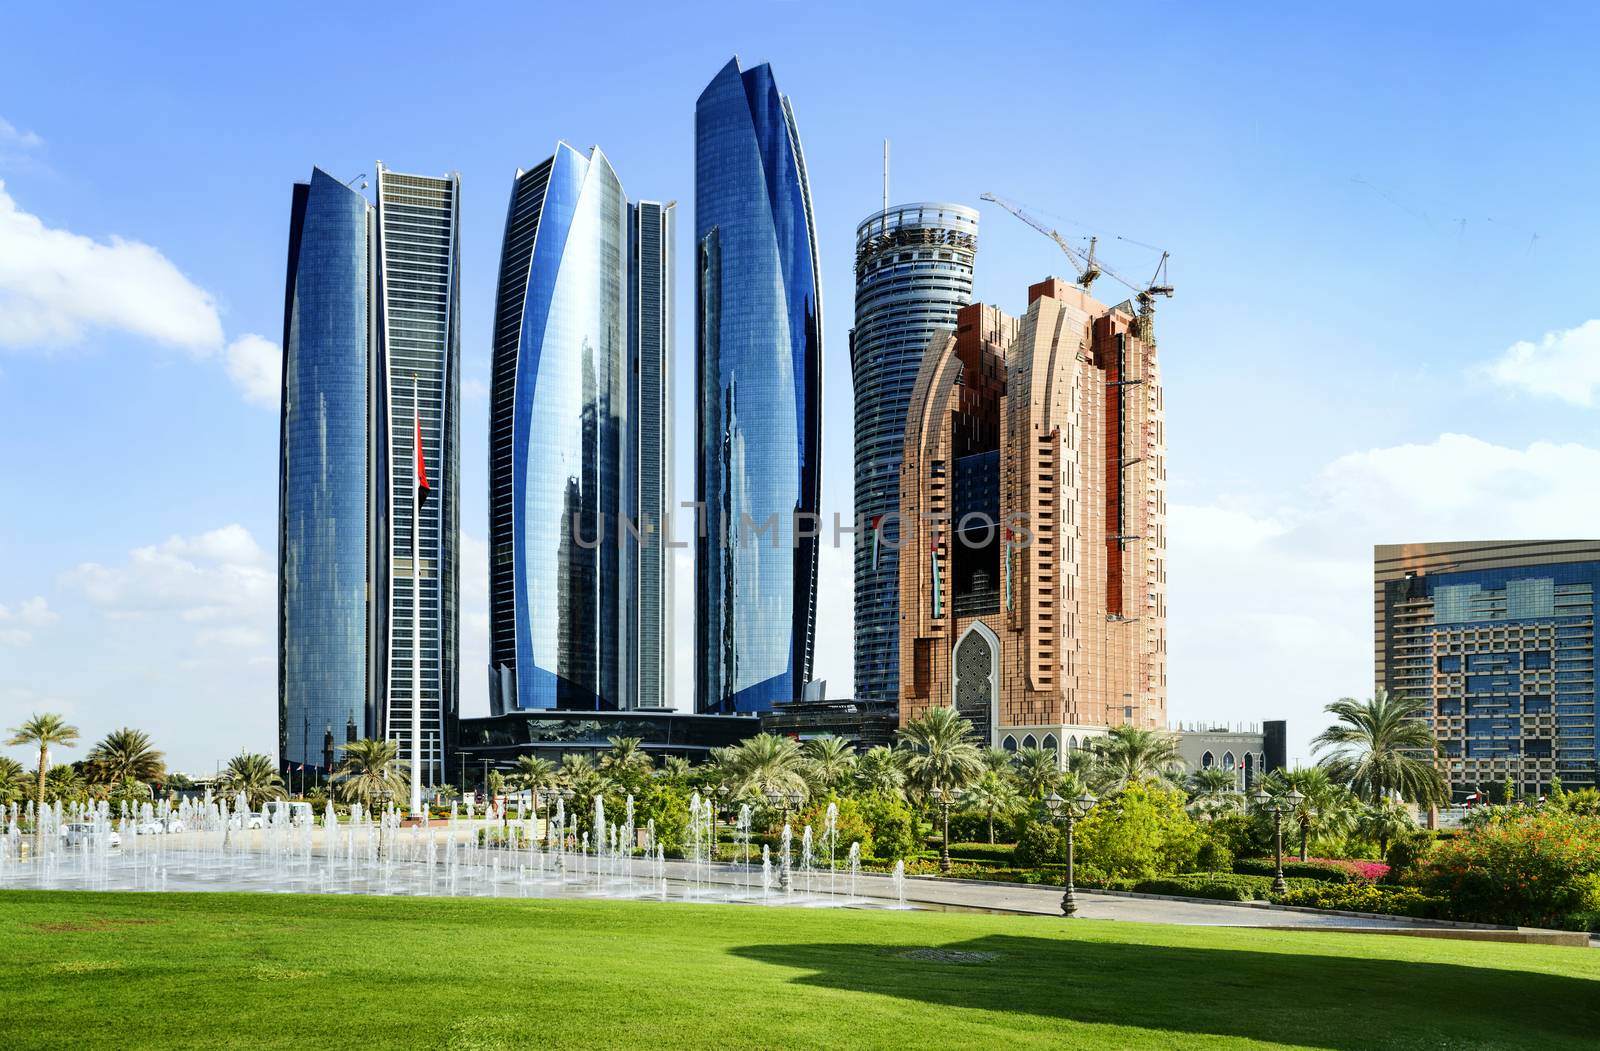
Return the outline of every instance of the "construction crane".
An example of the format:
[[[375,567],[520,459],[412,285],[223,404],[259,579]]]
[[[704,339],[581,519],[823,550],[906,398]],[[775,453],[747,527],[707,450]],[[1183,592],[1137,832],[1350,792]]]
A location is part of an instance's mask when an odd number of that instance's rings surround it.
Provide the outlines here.
[[[991,193],[983,193],[980,198],[997,204],[1039,232],[1051,238],[1069,259],[1078,277],[1078,285],[1087,291],[1102,272],[1094,258],[1096,238],[1091,237],[1088,253],[1082,253],[1072,246],[1058,232],[1030,214],[1019,205]]]
[[[1163,251],[1154,273],[1149,281],[1141,284],[1129,280],[1093,258],[1097,238],[1091,237],[1088,253],[1081,252],[1066,241],[1057,231],[1031,215],[1020,205],[992,193],[983,193],[980,199],[997,204],[1036,230],[1051,238],[1069,258],[1078,276],[1078,285],[1087,291],[1094,280],[1103,274],[1132,290],[1137,307],[1137,332],[1140,338],[1153,342],[1153,317],[1155,296],[1171,297],[1174,290],[1167,277],[1167,269],[1170,252]]]

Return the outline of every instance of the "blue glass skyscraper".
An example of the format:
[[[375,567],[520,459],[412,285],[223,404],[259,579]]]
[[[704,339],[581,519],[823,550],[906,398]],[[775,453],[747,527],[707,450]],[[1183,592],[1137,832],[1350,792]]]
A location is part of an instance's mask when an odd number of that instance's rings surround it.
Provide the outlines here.
[[[779,93],[768,64],[742,72],[736,57],[717,74],[696,102],[697,392],[697,499],[704,508],[696,557],[696,704],[703,712],[760,711],[799,695],[811,676],[816,608],[817,541],[794,528],[795,517],[817,515],[820,484],[821,289],[811,195],[790,100]]]
[[[971,301],[979,216],[975,210],[951,203],[918,203],[889,207],[864,219],[856,229],[856,304],[850,347],[854,394],[855,514],[858,523],[871,532],[857,534],[854,555],[854,697],[895,703],[899,697],[899,652],[900,634],[898,526],[902,456],[910,399],[922,361],[936,332],[954,332],[958,312]]]
[[[495,318],[490,447],[491,708],[496,714],[521,709],[620,709],[640,703],[639,631],[663,629],[664,617],[641,610],[640,545],[628,527],[641,518],[641,476],[661,483],[663,396],[662,357],[671,344],[661,334],[669,319],[665,245],[670,244],[670,210],[645,203],[631,210],[618,176],[597,146],[588,157],[562,142],[548,161],[516,175],[505,229]],[[647,407],[653,422],[642,443],[636,417]],[[648,652],[659,657],[658,639]]]
[[[286,281],[280,461],[279,578],[279,717],[281,762],[326,768],[335,741],[341,746],[352,732],[366,737],[375,731],[383,685],[383,508],[380,497],[385,448],[375,421],[379,385],[373,311],[376,271],[373,210],[363,196],[317,168],[308,182],[294,186]]]

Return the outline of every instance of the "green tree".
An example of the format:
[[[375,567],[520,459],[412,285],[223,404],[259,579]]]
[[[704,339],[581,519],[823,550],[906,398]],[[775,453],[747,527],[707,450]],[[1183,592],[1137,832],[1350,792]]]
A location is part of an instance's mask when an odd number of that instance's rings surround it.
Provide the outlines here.
[[[28,794],[28,780],[25,768],[21,763],[10,757],[0,755],[0,804],[8,805],[25,799]]]
[[[163,753],[156,749],[149,735],[142,731],[124,727],[111,732],[91,748],[85,759],[86,771],[90,780],[98,784],[116,785],[129,779],[146,783],[159,781],[165,776],[166,768]]]
[[[557,782],[554,764],[546,758],[529,755],[519,755],[511,776],[512,783],[519,789],[537,793],[553,788]]]
[[[1399,801],[1389,799],[1363,805],[1356,815],[1356,827],[1359,834],[1378,843],[1381,857],[1388,861],[1390,843],[1414,832],[1416,823],[1409,808]]]
[[[46,779],[46,795],[49,801],[67,803],[88,801],[88,786],[76,767],[71,764],[58,764],[49,769]]]
[[[1324,709],[1340,720],[1313,738],[1313,752],[1327,752],[1320,762],[1334,780],[1347,785],[1362,800],[1371,803],[1390,796],[1421,805],[1435,805],[1447,799],[1447,787],[1436,763],[1438,744],[1427,719],[1428,709],[1423,700],[1406,695],[1392,694],[1380,689],[1373,698],[1364,702],[1342,697]]]
[[[922,840],[916,817],[901,794],[867,790],[857,798],[861,814],[871,830],[873,855],[881,861],[890,862],[910,858],[916,853]]]
[[[599,769],[604,778],[624,794],[636,793],[650,776],[654,766],[653,759],[643,750],[641,738],[612,736],[607,738],[611,749],[601,757]]]
[[[406,801],[409,797],[410,767],[399,758],[399,742],[385,739],[362,739],[344,745],[343,760],[333,773],[331,781],[336,797],[345,803],[359,803],[368,811],[378,810],[386,801]]]
[[[245,752],[231,758],[221,774],[220,783],[223,791],[231,795],[243,792],[248,806],[253,810],[260,810],[268,800],[282,799],[286,795],[282,779],[273,761],[265,754]]]
[[[1204,836],[1186,812],[1183,792],[1135,780],[1114,797],[1102,802],[1077,824],[1077,841],[1086,870],[1103,878],[1126,878],[1145,879],[1193,869]]]
[[[1269,795],[1282,796],[1293,790],[1301,796],[1300,802],[1283,816],[1291,828],[1299,830],[1299,860],[1308,860],[1310,841],[1314,838],[1331,838],[1343,835],[1352,828],[1354,816],[1353,802],[1347,791],[1329,778],[1327,771],[1320,767],[1302,767],[1286,771],[1275,771],[1264,780],[1262,787]]]
[[[775,792],[784,794],[799,793],[803,799],[808,795],[807,761],[798,744],[791,738],[768,734],[757,734],[736,746],[728,758],[728,773],[735,794],[752,792],[762,797]]]
[[[994,770],[988,770],[966,790],[962,800],[964,809],[984,819],[987,825],[988,843],[996,843],[995,824],[997,818],[1009,815],[1017,810],[1021,802],[1017,789],[1006,776]]]
[[[51,713],[35,714],[11,731],[11,735],[6,741],[7,746],[38,746],[37,790],[36,801],[38,808],[42,809],[45,801],[45,785],[50,748],[54,745],[71,746],[79,740],[79,730],[74,726],[67,724],[61,716]]]
[[[848,784],[856,765],[857,759],[854,749],[845,739],[829,734],[810,739],[802,745],[802,753],[810,765],[811,779],[814,786],[824,792],[838,791]]]
[[[905,765],[909,780],[924,794],[936,786],[950,793],[958,792],[977,779],[984,772],[984,765],[971,722],[961,717],[952,706],[937,706],[929,709],[920,717],[909,722],[897,732],[901,746],[906,750]]]
[[[680,756],[667,756],[663,761],[662,766],[657,775],[662,780],[680,789],[687,786],[692,770],[692,766],[688,760]]]
[[[1116,794],[1134,785],[1152,783],[1160,787],[1174,787],[1181,781],[1182,763],[1173,734],[1152,729],[1123,725],[1114,727],[1093,742],[1095,757],[1090,780],[1103,795]]]
[[[982,749],[982,760],[987,770],[1009,775],[1013,772],[1013,753],[1003,748],[987,747]]]
[[[1035,747],[1023,747],[1015,755],[1013,773],[1022,794],[1029,799],[1042,799],[1058,786],[1061,779],[1058,754],[1054,751]]]
[[[1236,772],[1220,767],[1211,767],[1193,771],[1188,780],[1189,803],[1191,811],[1208,822],[1220,816],[1241,812],[1244,806],[1244,795],[1237,790]]]
[[[855,771],[857,783],[863,791],[874,792],[897,798],[903,797],[905,781],[904,758],[906,753],[884,746],[875,746],[859,757]]]

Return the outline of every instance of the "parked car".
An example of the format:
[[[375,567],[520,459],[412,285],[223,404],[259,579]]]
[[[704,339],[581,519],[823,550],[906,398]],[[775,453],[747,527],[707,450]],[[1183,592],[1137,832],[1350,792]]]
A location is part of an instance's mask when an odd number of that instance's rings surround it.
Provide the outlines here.
[[[69,847],[92,844],[99,836],[106,836],[106,845],[110,848],[119,848],[121,844],[120,834],[114,829],[101,830],[91,823],[69,823],[62,828],[61,833],[64,844]]]
[[[146,835],[185,832],[185,826],[181,819],[173,816],[165,818],[154,818],[140,822],[134,826],[134,830],[137,835]]]
[[[263,816],[270,820],[274,819],[279,812],[284,813],[291,825],[299,827],[303,824],[309,824],[313,819],[313,809],[311,803],[300,801],[275,800],[266,802]]]

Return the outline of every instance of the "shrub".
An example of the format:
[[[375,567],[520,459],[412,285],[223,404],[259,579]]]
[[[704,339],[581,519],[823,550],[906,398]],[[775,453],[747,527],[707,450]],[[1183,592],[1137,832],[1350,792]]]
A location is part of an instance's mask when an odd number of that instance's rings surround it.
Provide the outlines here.
[[[810,807],[801,813],[793,824],[795,848],[798,852],[804,827],[810,826],[813,838],[813,848],[818,865],[826,865],[828,845],[825,841],[826,811],[830,803],[836,806],[835,828],[837,835],[834,852],[834,860],[837,865],[845,865],[851,842],[859,842],[861,854],[875,857],[872,831],[863,813],[860,802],[853,798],[831,795],[816,798]]]
[[[1430,852],[1435,842],[1434,837],[1429,831],[1424,830],[1397,839],[1390,847],[1386,859],[1389,869],[1383,878],[1388,881],[1397,882],[1415,877],[1419,862]]]
[[[1570,914],[1600,910],[1600,818],[1555,811],[1522,811],[1485,822],[1461,837],[1439,844],[1428,856],[1419,882],[1426,892],[1450,899],[1456,918],[1495,923],[1548,926],[1566,923]]]
[[[1286,878],[1296,878],[1338,884],[1344,884],[1362,878],[1351,866],[1358,863],[1347,863],[1318,859],[1302,862],[1295,860],[1284,860],[1283,871]],[[1239,874],[1272,877],[1276,870],[1274,858],[1249,858],[1236,861],[1233,866],[1233,871]]]
[[[1270,832],[1264,833],[1262,823],[1248,815],[1235,814],[1215,818],[1205,824],[1205,834],[1211,839],[1225,846],[1236,857],[1257,857],[1273,849]]]
[[[1198,852],[1196,863],[1200,870],[1213,873],[1229,873],[1233,871],[1234,857],[1231,849],[1225,844],[1209,837],[1202,842]]]
[[[952,843],[949,848],[951,858],[991,864],[1004,867],[1010,865],[1014,858],[1014,846],[1007,844],[992,844],[985,843]]]
[[[1181,875],[1139,881],[1132,886],[1133,891],[1140,893],[1196,897],[1238,902],[1265,899],[1270,892],[1271,880],[1265,877],[1243,876],[1227,873],[1190,873]]]
[[[1193,869],[1203,836],[1185,809],[1184,793],[1136,783],[1101,804],[1078,824],[1077,837],[1080,859],[1112,877],[1149,878]]]
[[[901,799],[876,792],[868,792],[858,796],[857,803],[860,815],[870,831],[870,853],[863,843],[863,852],[890,862],[913,858],[921,846],[916,818],[907,804]]]
[[[1017,867],[1032,868],[1052,863],[1065,864],[1065,839],[1063,831],[1054,824],[1035,820],[1025,823],[1020,832],[1013,856]]]
[[[1287,893],[1274,897],[1274,903],[1293,906],[1427,918],[1443,918],[1450,914],[1449,902],[1439,897],[1425,894],[1415,888],[1382,886],[1367,881],[1343,884],[1322,882],[1290,888]]]

